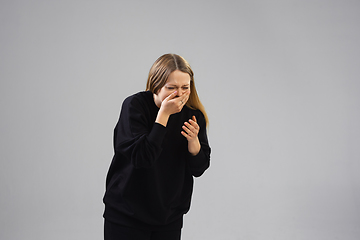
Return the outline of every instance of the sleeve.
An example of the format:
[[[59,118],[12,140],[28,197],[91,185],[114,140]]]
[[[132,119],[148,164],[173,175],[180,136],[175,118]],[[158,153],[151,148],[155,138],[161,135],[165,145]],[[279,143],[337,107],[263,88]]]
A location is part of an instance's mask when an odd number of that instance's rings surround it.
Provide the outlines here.
[[[202,113],[200,111],[200,113],[196,118],[198,119],[198,123],[200,127],[200,130],[198,136],[200,142],[201,148],[198,154],[194,156],[192,156],[189,152],[189,159],[188,164],[191,172],[194,177],[198,177],[202,175],[205,171],[205,170],[209,168],[210,164],[210,158],[211,148],[210,148],[207,136],[206,123],[205,119]]]
[[[144,104],[144,100],[131,97],[125,100],[122,106],[119,120],[114,131],[114,146],[115,154],[120,154],[129,160],[135,168],[146,168],[151,167],[158,158],[162,150],[161,146],[166,132],[166,128],[160,124],[156,123],[154,119],[152,119],[146,104]]]

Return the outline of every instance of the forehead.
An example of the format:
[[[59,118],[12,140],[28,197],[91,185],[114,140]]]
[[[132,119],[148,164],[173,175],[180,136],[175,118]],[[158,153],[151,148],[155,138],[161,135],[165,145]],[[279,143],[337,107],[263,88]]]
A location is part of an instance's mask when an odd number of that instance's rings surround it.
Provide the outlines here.
[[[170,74],[167,80],[166,84],[179,85],[185,85],[190,84],[190,75],[187,73],[183,72],[179,70],[176,70]]]

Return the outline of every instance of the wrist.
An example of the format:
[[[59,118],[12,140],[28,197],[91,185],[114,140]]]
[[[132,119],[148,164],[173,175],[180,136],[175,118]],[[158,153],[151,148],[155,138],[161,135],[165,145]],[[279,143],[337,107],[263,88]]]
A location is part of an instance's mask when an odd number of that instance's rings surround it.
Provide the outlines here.
[[[199,141],[198,137],[196,137],[196,138],[190,141],[188,141],[188,151],[194,156],[195,156],[200,152],[201,146],[200,142]]]
[[[156,122],[166,127],[168,120],[170,115],[165,113],[165,112],[162,111],[162,109],[160,109],[157,115],[155,122]]]

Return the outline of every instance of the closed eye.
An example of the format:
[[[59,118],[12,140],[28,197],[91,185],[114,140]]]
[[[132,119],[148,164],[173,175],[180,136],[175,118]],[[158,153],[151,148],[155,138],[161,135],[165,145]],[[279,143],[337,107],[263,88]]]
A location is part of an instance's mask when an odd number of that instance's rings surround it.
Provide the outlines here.
[[[175,86],[166,86],[166,89],[171,90],[177,89],[179,87]],[[190,87],[187,85],[185,86],[180,87],[184,90],[188,90]]]

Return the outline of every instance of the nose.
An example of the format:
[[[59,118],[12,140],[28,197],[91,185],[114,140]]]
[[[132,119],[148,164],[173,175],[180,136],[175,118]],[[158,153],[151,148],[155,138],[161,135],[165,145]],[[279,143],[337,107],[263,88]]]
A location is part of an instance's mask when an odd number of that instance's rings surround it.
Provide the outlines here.
[[[177,94],[179,97],[183,95],[184,94],[183,90],[179,89],[178,92],[178,94]]]
[[[179,97],[186,93],[187,90],[180,88],[178,90],[178,95]]]

